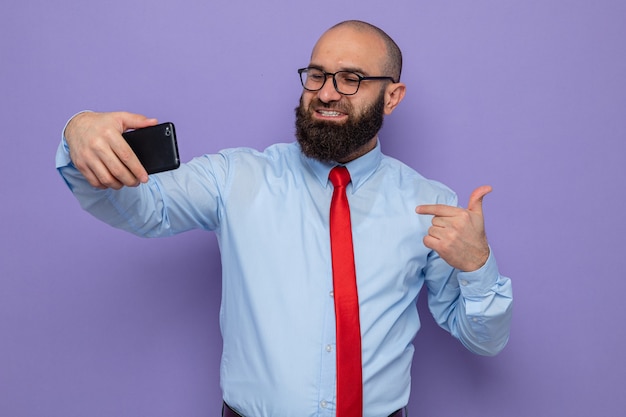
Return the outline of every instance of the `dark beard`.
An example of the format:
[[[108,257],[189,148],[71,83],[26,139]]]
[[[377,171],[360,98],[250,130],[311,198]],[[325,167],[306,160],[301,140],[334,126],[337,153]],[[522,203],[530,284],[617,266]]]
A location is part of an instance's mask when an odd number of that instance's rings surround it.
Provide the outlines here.
[[[329,122],[313,120],[309,110],[321,105],[333,110],[333,105],[321,103],[316,97],[310,104],[310,109],[304,109],[301,97],[299,106],[295,109],[296,113],[296,137],[304,155],[324,162],[343,161],[376,136],[383,124],[384,92],[383,91],[372,105],[368,106],[360,116],[354,116],[352,108],[342,109],[348,113],[349,117],[345,123],[340,124]]]

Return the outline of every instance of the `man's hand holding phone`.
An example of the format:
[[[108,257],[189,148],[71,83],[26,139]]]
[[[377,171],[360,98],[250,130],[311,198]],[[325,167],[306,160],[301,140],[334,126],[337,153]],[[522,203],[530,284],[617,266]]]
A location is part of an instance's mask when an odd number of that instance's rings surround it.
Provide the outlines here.
[[[158,120],[141,115],[124,112],[98,113],[91,112],[83,112],[71,119],[66,128],[65,135],[70,151],[70,156],[74,165],[85,177],[92,186],[103,189],[108,188],[119,189],[125,186],[135,186],[148,181],[148,173],[122,135],[126,131],[130,129],[138,129],[156,125]]]

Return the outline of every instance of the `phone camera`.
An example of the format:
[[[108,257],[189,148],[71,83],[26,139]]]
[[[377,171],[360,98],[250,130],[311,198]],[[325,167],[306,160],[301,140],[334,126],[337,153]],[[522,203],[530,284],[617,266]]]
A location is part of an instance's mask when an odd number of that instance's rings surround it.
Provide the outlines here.
[[[165,128],[165,136],[169,137],[170,135],[171,137],[171,130],[169,126]]]

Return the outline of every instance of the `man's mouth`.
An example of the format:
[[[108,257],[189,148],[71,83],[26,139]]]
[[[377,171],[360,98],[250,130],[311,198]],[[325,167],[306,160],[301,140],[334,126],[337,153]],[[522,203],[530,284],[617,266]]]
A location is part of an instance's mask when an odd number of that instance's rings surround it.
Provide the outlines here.
[[[331,117],[339,116],[342,114],[336,111],[330,111],[320,110],[318,111],[321,115]]]
[[[315,112],[316,116],[321,119],[335,119],[344,118],[348,116],[344,113],[339,111],[333,110],[321,109],[317,109]]]

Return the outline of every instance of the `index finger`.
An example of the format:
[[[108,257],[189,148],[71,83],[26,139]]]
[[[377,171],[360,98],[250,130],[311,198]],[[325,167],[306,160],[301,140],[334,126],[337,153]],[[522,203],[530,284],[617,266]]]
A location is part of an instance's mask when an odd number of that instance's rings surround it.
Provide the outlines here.
[[[118,139],[122,139],[115,142],[116,146],[112,149],[119,159],[126,167],[134,177],[132,180],[144,183],[148,181],[148,176],[147,172],[122,135],[122,132],[132,129],[138,129],[156,125],[159,122],[154,118],[149,118],[143,115],[125,112],[117,112],[112,114],[120,123],[122,128]],[[123,181],[127,186],[126,182]]]
[[[427,215],[431,215],[443,217],[447,217],[454,216],[458,210],[458,207],[451,206],[442,204],[434,204],[430,205],[421,205],[417,206],[415,210],[417,214]]]
[[[124,138],[120,135],[120,140],[116,141],[112,149],[114,153],[122,164],[117,166],[113,163],[111,167],[111,171],[116,170],[111,173],[125,185],[130,186],[135,185],[139,182],[144,183],[148,181],[148,174],[143,166]]]

